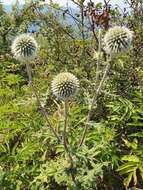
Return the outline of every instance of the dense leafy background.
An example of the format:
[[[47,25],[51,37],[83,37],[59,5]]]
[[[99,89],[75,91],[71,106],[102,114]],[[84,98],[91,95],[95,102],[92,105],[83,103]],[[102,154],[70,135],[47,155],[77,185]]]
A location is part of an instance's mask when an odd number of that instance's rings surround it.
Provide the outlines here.
[[[129,12],[125,11],[121,14],[120,7],[110,9],[110,26],[115,25],[127,25],[134,33],[133,47],[128,53],[114,57],[114,59],[107,79],[98,98],[97,107],[93,115],[92,122],[86,136],[85,142],[81,148],[77,148],[84,128],[89,107],[93,94],[93,90],[96,74],[96,58],[93,53],[97,48],[97,43],[96,39],[98,30],[95,26],[94,34],[88,26],[88,22],[87,16],[83,17],[82,11],[82,1],[80,9],[75,13],[71,13],[70,10],[62,9],[57,5],[52,3],[48,9],[42,5],[42,1],[29,1],[20,9],[18,2],[12,7],[12,12],[9,13],[5,12],[3,5],[0,3],[0,188],[6,190],[50,190],[54,189],[61,190],[73,190],[77,189],[86,190],[115,190],[134,189],[138,188],[143,189],[143,90],[142,92],[143,64],[143,8],[142,1],[128,1]],[[51,123],[61,138],[64,123],[63,112],[63,103],[52,96],[50,85],[53,78],[56,74],[67,70],[77,76],[80,81],[80,90],[76,98],[69,103],[70,107],[68,131],[68,135],[70,146],[73,156],[74,166],[72,167],[62,144],[60,144],[50,131],[33,94],[29,85],[25,65],[15,60],[10,51],[10,47],[13,40],[19,33],[31,32],[38,42],[40,47],[38,57],[31,63],[33,78],[39,93],[42,104],[48,112]],[[106,64],[106,56],[103,52],[101,70],[101,74]],[[74,184],[70,174],[73,174],[77,180],[79,184]],[[95,5],[99,8],[103,8],[104,4],[100,4]],[[100,26],[104,35],[105,30],[104,26]]]

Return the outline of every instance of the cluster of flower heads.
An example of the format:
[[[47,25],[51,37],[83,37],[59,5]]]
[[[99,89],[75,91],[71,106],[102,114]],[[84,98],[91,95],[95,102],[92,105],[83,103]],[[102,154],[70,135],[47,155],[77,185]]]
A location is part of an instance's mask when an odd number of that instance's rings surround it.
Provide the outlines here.
[[[54,95],[60,99],[65,100],[66,100],[76,95],[77,92],[79,88],[79,80],[72,74],[68,72],[64,72],[59,74],[53,79],[52,84],[52,91]]]
[[[104,44],[104,47],[107,54],[112,54],[126,51],[130,48],[132,41],[133,35],[131,31],[125,27],[116,26],[114,27],[109,29],[106,33],[103,40]],[[60,99],[64,100],[64,101],[76,95],[77,92],[79,88],[79,80],[72,74],[68,72],[64,72],[59,74],[53,79],[52,84],[52,91],[54,95]],[[36,41],[31,35],[27,34],[22,34],[15,38],[11,47],[12,52],[15,58],[20,61],[29,60],[33,59],[37,55],[38,45]],[[100,55],[96,54],[96,58]]]
[[[103,40],[104,45],[106,53],[109,54],[119,53],[122,52],[127,51],[131,46],[133,35],[133,34],[128,28],[119,26],[115,26],[115,27],[109,29],[106,33]]]
[[[21,61],[34,59],[37,54],[38,46],[38,45],[35,39],[29,34],[22,34],[18,36],[17,36],[13,42],[11,48],[13,54],[16,59]]]

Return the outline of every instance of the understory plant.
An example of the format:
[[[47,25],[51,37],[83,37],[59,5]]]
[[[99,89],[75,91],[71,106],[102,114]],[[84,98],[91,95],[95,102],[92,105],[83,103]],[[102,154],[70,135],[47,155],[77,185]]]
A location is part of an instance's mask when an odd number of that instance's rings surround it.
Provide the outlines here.
[[[67,169],[61,168],[53,175],[55,175],[62,171],[66,174],[63,175],[71,175],[71,184],[65,183],[69,189],[86,189],[92,188],[93,184],[96,188],[96,186],[93,182],[96,178],[97,174],[103,176],[102,169],[103,168],[108,166],[108,162],[103,160],[103,163],[97,163],[89,160],[89,164],[93,169],[89,170],[88,175],[82,171],[82,167],[77,165],[80,165],[82,161],[79,162],[78,154],[82,149],[83,144],[86,142],[86,137],[88,132],[88,128],[93,125],[95,121],[92,121],[92,116],[96,110],[96,106],[97,100],[102,88],[104,83],[107,79],[107,77],[111,64],[114,64],[113,59],[116,54],[126,51],[130,48],[132,40],[132,32],[126,28],[117,26],[108,30],[105,34],[102,46],[102,34],[100,29],[99,32],[99,36],[98,53],[96,73],[96,77],[95,86],[92,92],[93,96],[88,112],[87,121],[82,124],[86,125],[83,128],[83,133],[78,141],[77,139],[73,148],[71,144],[69,135],[70,127],[68,123],[69,111],[69,102],[77,93],[79,89],[79,80],[72,74],[68,72],[63,72],[59,74],[53,79],[52,84],[52,92],[58,99],[63,101],[64,105],[64,122],[62,134],[62,139],[60,136],[55,130],[50,121],[47,113],[45,109],[42,105],[36,88],[32,78],[30,63],[29,62],[36,56],[38,47],[37,43],[31,35],[27,34],[23,34],[15,39],[12,45],[12,51],[15,58],[21,61],[26,64],[27,73],[29,78],[30,86],[31,84],[33,94],[36,98],[38,105],[42,112],[48,124],[48,126],[57,139],[59,143],[63,146],[65,152],[65,156],[66,162],[69,162],[69,165]],[[105,69],[102,76],[99,75],[100,67],[100,57],[102,53],[102,48],[104,48],[107,55],[107,59]],[[96,155],[94,159],[98,156],[99,152],[94,149]],[[88,184],[85,183],[91,178],[91,182]],[[96,167],[99,167],[99,171],[96,170]],[[59,178],[56,183],[60,183]],[[60,166],[56,165],[57,169]],[[64,182],[64,183],[67,181],[62,180]],[[92,150],[92,144],[91,147]]]
[[[108,10],[108,2],[96,4],[90,1],[85,8],[84,1],[73,1],[79,8],[79,14],[72,15],[69,8],[65,11],[51,1],[49,8],[44,1],[36,1],[28,3],[21,11],[15,6],[11,17],[12,23],[16,31],[12,36],[11,32],[4,43],[8,45],[5,51],[9,53],[1,57],[2,63],[0,67],[1,74],[0,79],[0,175],[0,188],[8,190],[40,190],[51,190],[55,189],[60,190],[123,190],[133,188],[142,188],[143,174],[142,161],[143,163],[142,142],[142,133],[139,127],[142,127],[142,93],[140,87],[134,86],[132,77],[138,72],[142,78],[142,73],[140,68],[134,68],[134,63],[131,57],[134,50],[134,41],[135,35],[128,24],[124,23],[119,24],[120,20],[112,24],[113,17],[117,14],[116,10]],[[77,28],[76,30],[71,27],[66,19],[66,14],[72,17]],[[32,31],[25,26],[35,24],[37,31]],[[103,9],[103,15],[95,14],[98,9]],[[45,7],[51,10],[47,15]],[[91,25],[86,25],[88,18]],[[60,23],[62,18],[66,23]],[[109,13],[111,17],[111,21],[109,21]],[[133,92],[140,92],[138,95]],[[59,14],[61,10],[63,15]]]

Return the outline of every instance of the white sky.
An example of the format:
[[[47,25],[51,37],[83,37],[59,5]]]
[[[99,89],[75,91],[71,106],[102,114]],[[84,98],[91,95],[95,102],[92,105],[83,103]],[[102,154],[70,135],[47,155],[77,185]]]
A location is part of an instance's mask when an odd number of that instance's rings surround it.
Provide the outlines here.
[[[71,0],[54,0],[52,1],[58,3],[62,6],[65,6],[67,3],[67,1],[69,5],[73,5],[72,4]],[[119,5],[123,4],[123,1],[125,0],[111,0],[110,3],[114,4],[118,4]],[[10,4],[15,3],[16,0],[0,0],[2,2],[5,4]],[[20,0],[18,1],[22,4],[24,4],[25,0]],[[100,2],[104,1],[102,0],[92,0],[97,3],[97,1]],[[87,1],[89,0],[85,0]],[[47,1],[48,3],[48,0]]]

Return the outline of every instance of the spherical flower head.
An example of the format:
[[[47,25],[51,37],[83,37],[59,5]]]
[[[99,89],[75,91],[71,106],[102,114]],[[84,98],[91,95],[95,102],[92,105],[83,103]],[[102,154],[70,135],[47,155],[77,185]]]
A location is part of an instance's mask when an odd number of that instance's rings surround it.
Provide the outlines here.
[[[51,84],[53,94],[60,99],[64,100],[64,101],[68,99],[70,99],[70,98],[75,96],[79,88],[79,80],[72,74],[68,72],[65,72],[58,74],[54,79],[53,78],[52,85]]]
[[[115,26],[115,27],[109,29],[106,33],[104,37],[103,42],[105,46],[105,50],[107,54],[113,54],[122,52],[127,51],[130,47],[132,42],[133,34],[128,28],[119,26]]]
[[[11,50],[13,54],[16,59],[21,61],[30,60],[34,59],[37,54],[38,46],[38,45],[35,39],[29,34],[22,34],[18,36],[14,39],[14,40],[11,47]]]

